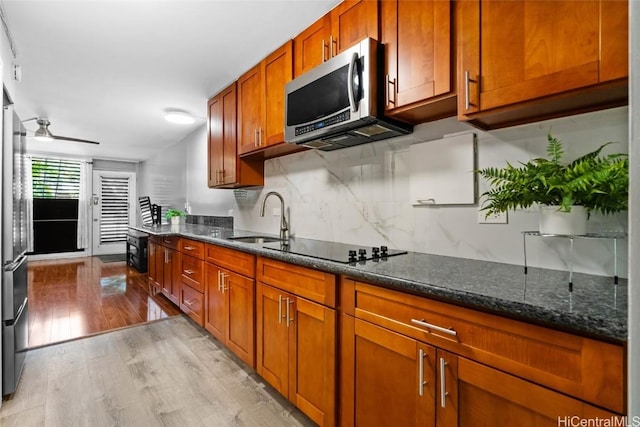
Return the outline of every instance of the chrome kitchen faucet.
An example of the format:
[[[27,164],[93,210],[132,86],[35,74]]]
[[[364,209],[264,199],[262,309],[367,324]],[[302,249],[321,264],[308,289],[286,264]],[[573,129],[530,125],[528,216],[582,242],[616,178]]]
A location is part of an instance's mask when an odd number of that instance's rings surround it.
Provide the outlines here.
[[[289,231],[285,213],[285,206],[283,197],[279,193],[274,191],[270,191],[264,196],[260,212],[260,216],[264,218],[266,200],[269,196],[273,195],[280,199],[281,209],[280,213],[281,218],[280,231],[280,239],[287,242],[289,235]]]

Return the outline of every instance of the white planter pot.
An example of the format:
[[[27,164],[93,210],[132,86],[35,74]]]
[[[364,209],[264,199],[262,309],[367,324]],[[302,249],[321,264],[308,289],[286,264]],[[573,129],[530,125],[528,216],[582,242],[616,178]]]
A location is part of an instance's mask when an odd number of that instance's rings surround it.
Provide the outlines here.
[[[560,206],[540,206],[539,227],[539,232],[542,234],[567,235],[586,235],[587,211],[583,206],[572,206],[571,212],[567,212],[559,211]]]
[[[180,223],[180,216],[174,216],[170,218],[170,221],[172,225],[179,225]]]

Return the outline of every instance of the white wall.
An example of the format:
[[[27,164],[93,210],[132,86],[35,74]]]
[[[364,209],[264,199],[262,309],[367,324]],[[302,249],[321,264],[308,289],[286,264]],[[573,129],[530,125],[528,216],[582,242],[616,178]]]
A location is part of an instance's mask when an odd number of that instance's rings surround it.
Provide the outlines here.
[[[452,118],[417,126],[413,135],[331,152],[309,151],[266,161],[264,188],[232,191],[208,189],[206,181],[206,131],[195,133],[183,141],[187,146],[187,200],[194,214],[225,215],[232,209],[236,228],[278,234],[279,218],[271,215],[261,219],[259,212],[261,196],[268,191],[275,190],[282,194],[288,207],[292,235],[301,237],[378,246],[382,244],[407,250],[516,264],[523,263],[522,236],[520,231],[538,229],[538,214],[534,209],[509,214],[509,225],[478,224],[478,206],[412,207],[409,202],[409,145],[416,142],[433,140],[445,134],[473,128]],[[608,141],[620,141],[608,151],[628,152],[628,128],[627,107],[609,110],[489,132],[478,131],[478,167],[503,166],[506,159],[513,162],[546,155],[546,135],[550,127],[565,145],[567,160],[583,154]],[[576,242],[576,271],[605,275],[613,275],[613,253],[611,241],[582,240]],[[568,241],[559,239],[528,239],[529,265],[567,270]],[[627,231],[627,214],[611,217],[592,215],[589,231]],[[627,248],[624,242],[619,245],[618,268],[620,277],[627,277]],[[278,204],[276,199],[268,201],[268,214]]]
[[[630,235],[629,254],[630,259],[636,259],[635,263],[630,263],[629,279],[629,313],[628,368],[628,396],[629,416],[640,420],[640,282],[640,229],[640,122],[636,119],[640,108],[640,37],[640,2],[630,1],[630,44],[629,48],[630,56],[630,107],[629,111],[630,125],[630,204],[631,220],[629,226]],[[632,120],[635,114],[636,120]]]
[[[186,190],[186,150],[187,144],[181,141],[176,144],[166,149],[161,151],[155,156],[139,164],[137,174],[137,192],[138,196],[149,196],[152,204],[153,203],[163,206],[163,213],[167,208],[184,209]]]
[[[224,216],[228,215],[229,209],[233,209],[234,203],[234,192],[229,190],[211,189],[208,186],[208,167],[207,160],[208,156],[207,137],[207,128],[204,124],[184,139],[183,142],[186,146],[186,199],[189,204],[193,214]]]

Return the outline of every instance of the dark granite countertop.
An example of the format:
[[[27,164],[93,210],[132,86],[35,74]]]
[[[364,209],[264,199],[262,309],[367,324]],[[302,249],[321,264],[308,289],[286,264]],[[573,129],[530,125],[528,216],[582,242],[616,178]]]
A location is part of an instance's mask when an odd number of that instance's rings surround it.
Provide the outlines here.
[[[569,292],[567,272],[529,267],[526,276],[522,266],[413,252],[374,262],[343,264],[266,248],[259,244],[243,243],[227,239],[233,236],[265,235],[261,233],[189,224],[131,228],[154,235],[178,235],[337,274],[341,274],[377,285],[475,308],[513,318],[612,341],[623,342],[627,340],[627,281],[622,278],[617,286],[612,283],[614,278],[575,273],[573,279],[573,291]]]

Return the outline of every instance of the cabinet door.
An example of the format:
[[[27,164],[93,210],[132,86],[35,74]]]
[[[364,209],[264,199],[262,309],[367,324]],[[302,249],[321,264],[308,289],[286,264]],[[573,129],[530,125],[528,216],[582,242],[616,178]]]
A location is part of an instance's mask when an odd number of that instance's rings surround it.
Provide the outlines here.
[[[330,14],[326,14],[304,30],[294,38],[294,77],[297,77],[310,70],[330,58],[329,46],[331,34],[331,18]]]
[[[628,14],[629,6],[628,1],[619,1],[608,1],[601,6],[601,50],[600,81],[604,82],[628,77],[629,70],[628,65],[628,40],[629,18]]]
[[[257,65],[248,71],[239,78],[237,83],[238,137],[237,141],[239,154],[243,154],[254,150],[260,147],[261,129],[261,124],[263,115],[264,101],[262,69],[262,63]]]
[[[270,146],[284,141],[284,116],[285,86],[293,77],[293,42],[291,40],[267,57],[264,61],[264,99],[265,105],[264,118],[260,137],[261,146]]]
[[[600,4],[596,1],[559,0],[555,1],[509,1],[481,0],[463,5],[461,14],[460,65],[462,91],[459,104],[463,106],[462,113],[485,110],[573,90],[599,83],[600,31]],[[466,96],[470,99],[471,108],[466,108]]]
[[[381,40],[385,45],[386,68],[385,97],[385,108],[387,112],[435,97],[453,92],[452,76],[455,71],[452,67],[451,3],[447,1],[431,0],[417,1],[397,0],[381,2]],[[449,114],[455,114],[455,102],[450,102]],[[441,116],[443,111],[434,111],[433,117]]]
[[[570,417],[612,419],[615,415],[591,406],[585,403],[486,366],[461,357],[457,361],[457,407],[452,405],[438,412],[438,416],[457,410],[457,421],[452,414],[447,424],[438,422],[438,426],[487,427],[515,425],[525,427],[556,427],[563,424],[570,425]]]
[[[254,346],[255,338],[254,315],[255,292],[254,285],[255,281],[240,275],[222,269],[221,278],[221,288],[227,302],[228,307],[226,311],[227,315],[227,325],[225,337],[225,342],[228,348],[233,352],[242,360],[250,366],[255,368],[255,351]]]
[[[378,0],[345,0],[332,9],[330,13],[331,17],[331,33],[329,50],[332,57],[355,44],[363,39],[369,37],[379,41],[378,30]]]
[[[289,309],[285,311],[285,319],[288,319],[289,327],[295,331],[294,342],[290,348],[295,349],[290,359],[290,400],[316,423],[321,426],[334,426],[336,422],[336,311],[303,298],[298,297],[293,301],[288,301]]]
[[[209,100],[208,105],[208,186],[213,187],[222,183],[222,176],[224,160],[224,150],[223,152],[224,143],[223,102],[221,94]]]
[[[165,296],[171,301],[176,304],[179,304],[180,292],[179,288],[180,286],[180,265],[179,252],[175,250],[163,247],[161,247],[162,259],[161,258],[163,272],[162,291]]]
[[[421,343],[413,339],[355,318],[355,337],[353,370],[354,374],[354,425],[363,427],[375,425],[386,426],[435,426],[436,354],[435,348]]]
[[[209,113],[208,156],[208,186],[213,187],[236,182],[236,157],[237,153],[236,138],[236,84],[235,82],[229,86],[209,101]]]
[[[289,396],[289,333],[294,329],[287,327],[285,316],[286,312],[286,305],[293,300],[293,296],[264,284],[258,281],[256,288],[256,325],[257,335],[256,344],[257,348],[256,367],[258,374],[284,396]]]
[[[162,290],[161,284],[163,281],[163,264],[162,246],[154,242],[149,242],[148,272],[149,282],[156,292],[161,292]]]
[[[227,307],[225,295],[221,292],[221,270],[216,266],[207,262],[205,265],[205,272],[204,276],[205,284],[205,313],[204,328],[208,331],[223,344],[225,340],[225,334],[227,323]]]
[[[237,171],[237,113],[236,84],[234,83],[222,92],[221,98],[223,114],[222,119],[223,162],[222,179],[222,184],[228,184],[237,182],[239,178]]]

